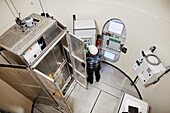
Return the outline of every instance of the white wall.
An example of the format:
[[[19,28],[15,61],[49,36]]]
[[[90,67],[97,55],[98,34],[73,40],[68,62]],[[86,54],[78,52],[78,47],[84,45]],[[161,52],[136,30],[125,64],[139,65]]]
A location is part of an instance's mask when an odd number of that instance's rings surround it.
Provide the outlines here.
[[[157,48],[155,52],[160,58],[162,62],[165,66],[170,64],[170,52],[167,51],[170,49],[169,41],[170,43],[170,1],[168,0],[42,0],[45,11],[52,15],[61,22],[68,27],[68,30],[72,31],[72,15],[76,14],[78,19],[95,19],[97,23],[100,33],[105,22],[110,19],[115,17],[121,19],[125,23],[127,30],[127,39],[124,46],[128,48],[127,54],[122,54],[119,60],[115,65],[122,69],[122,70],[128,74],[134,79],[135,75],[134,71],[131,69],[134,62],[140,51],[149,49],[150,46],[155,45]],[[144,99],[151,105],[151,113],[170,113],[170,107],[167,105],[170,105],[170,89],[167,87],[170,86],[170,73],[161,78],[161,81],[154,85],[147,88],[142,85],[140,81],[138,81],[138,86]],[[39,4],[34,0],[15,0],[16,5],[19,11],[22,11],[22,15],[27,15],[35,11],[40,13]],[[14,19],[7,8],[3,8],[6,6],[2,6],[3,10],[0,10],[2,14],[0,24],[0,34],[2,34],[10,25]],[[30,4],[32,1],[33,5]]]
[[[0,79],[0,108],[8,111],[12,113],[29,113],[31,112],[32,102],[18,92],[6,83]]]

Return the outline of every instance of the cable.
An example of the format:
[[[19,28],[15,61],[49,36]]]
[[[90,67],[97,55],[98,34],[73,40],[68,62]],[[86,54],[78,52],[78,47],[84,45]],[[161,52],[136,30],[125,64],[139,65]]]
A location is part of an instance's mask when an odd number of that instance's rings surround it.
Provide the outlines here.
[[[6,0],[5,1],[6,3],[11,12],[16,19],[16,17],[14,13]]]
[[[27,69],[27,67],[23,65],[19,65],[11,64],[0,64],[0,69],[1,67],[4,68],[12,68],[23,69]]]
[[[39,0],[40,5],[43,12],[44,13],[45,13],[42,5],[41,0]]]
[[[20,17],[20,15],[14,4],[12,0],[10,0],[13,6],[19,17]]]
[[[156,55],[152,54],[149,54],[147,55],[146,56],[146,61],[150,64],[156,66],[154,65],[158,65],[162,62],[160,60]],[[153,62],[149,60],[150,55],[151,56],[156,58],[158,62],[156,63]]]
[[[107,64],[110,65],[118,70],[123,74],[129,79],[131,83],[133,83],[132,79],[125,73],[120,69],[112,64],[109,63],[105,61],[102,61],[102,62]],[[135,88],[138,94],[140,99],[143,100],[139,90],[135,84],[132,85],[135,87]]]

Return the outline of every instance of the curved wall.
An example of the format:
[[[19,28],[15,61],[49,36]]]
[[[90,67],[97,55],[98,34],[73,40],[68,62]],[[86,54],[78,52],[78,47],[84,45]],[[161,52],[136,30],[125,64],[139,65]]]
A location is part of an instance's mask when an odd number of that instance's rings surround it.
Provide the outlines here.
[[[106,0],[42,0],[45,11],[52,15],[66,26],[67,26],[69,31],[72,31],[72,15],[76,13],[77,19],[95,19],[97,23],[98,29],[98,33],[101,33],[104,23],[108,20],[112,18],[118,18],[124,22],[126,26],[127,32],[127,38],[124,46],[128,48],[127,54],[122,53],[119,61],[115,65],[122,69],[126,73],[130,75],[130,77],[134,79],[136,75],[135,74],[132,68],[133,63],[141,50],[147,50],[151,46],[155,45],[157,48],[155,52],[159,57],[165,66],[170,65],[170,51],[169,53],[170,46],[169,41],[170,43],[170,1],[166,0]],[[169,104],[170,106],[170,89],[167,87],[170,86],[170,73],[161,78],[161,80],[156,84],[146,88],[142,85],[139,80],[137,84],[142,95],[144,99],[150,104],[151,108],[151,113],[169,113],[170,109]],[[39,3],[33,0],[15,0],[16,6],[23,16],[24,17],[32,12],[41,12],[40,8]],[[5,13],[1,11],[3,15],[2,21],[0,21],[0,32],[1,34],[12,25],[9,24],[13,22],[14,18],[10,15],[9,9],[6,8]]]

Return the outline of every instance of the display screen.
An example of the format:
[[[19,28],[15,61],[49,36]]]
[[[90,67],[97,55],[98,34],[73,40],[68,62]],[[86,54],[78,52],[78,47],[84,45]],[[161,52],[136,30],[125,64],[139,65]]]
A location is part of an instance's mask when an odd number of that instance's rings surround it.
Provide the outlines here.
[[[114,33],[121,35],[122,33],[122,32],[124,25],[123,23],[116,21],[112,21],[114,20],[110,21],[109,26],[109,27],[108,31]]]
[[[108,59],[114,60],[114,59],[116,55],[116,54],[109,51],[106,51],[105,49],[104,54],[105,59],[106,58],[110,58]]]
[[[132,106],[128,106],[128,110],[129,108],[128,112],[131,113],[139,113],[138,110],[138,108]]]

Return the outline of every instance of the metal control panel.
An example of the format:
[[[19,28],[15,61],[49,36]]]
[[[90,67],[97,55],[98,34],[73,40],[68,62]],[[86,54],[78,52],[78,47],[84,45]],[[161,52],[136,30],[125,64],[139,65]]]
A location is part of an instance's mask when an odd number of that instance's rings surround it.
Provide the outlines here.
[[[142,83],[144,85],[151,83],[163,73],[164,73],[166,69],[165,68],[160,61],[159,58],[150,51],[142,51],[145,53],[146,57],[143,56],[141,51],[138,57],[133,66],[134,71],[135,71]]]
[[[107,21],[104,26],[103,28],[102,35],[102,48],[104,56],[104,59],[109,61],[114,62],[118,61],[119,58],[126,39],[126,31],[124,23],[122,22],[118,19],[112,19],[108,21]]]

